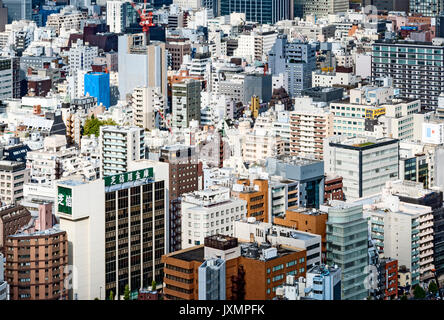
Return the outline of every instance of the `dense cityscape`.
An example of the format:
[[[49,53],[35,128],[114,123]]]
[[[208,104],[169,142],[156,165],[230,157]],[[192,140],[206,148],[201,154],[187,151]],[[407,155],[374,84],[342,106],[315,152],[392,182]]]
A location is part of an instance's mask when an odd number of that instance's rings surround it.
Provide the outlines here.
[[[444,0],[6,0],[0,0],[0,300],[443,300],[444,292]]]

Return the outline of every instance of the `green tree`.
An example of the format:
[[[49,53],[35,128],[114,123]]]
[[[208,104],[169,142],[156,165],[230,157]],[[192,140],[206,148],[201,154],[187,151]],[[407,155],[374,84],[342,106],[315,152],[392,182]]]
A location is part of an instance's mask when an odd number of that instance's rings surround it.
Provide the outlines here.
[[[155,280],[152,280],[152,289],[153,291],[157,289],[156,288],[157,285]]]
[[[419,285],[416,285],[414,289],[414,292],[413,292],[415,299],[424,299],[426,297],[426,293],[424,289]]]
[[[429,292],[433,294],[436,294],[438,291],[438,287],[435,281],[431,281],[429,284],[428,289]]]
[[[88,136],[92,134],[93,134],[97,137],[99,136],[100,132],[100,127],[103,125],[118,125],[115,121],[111,119],[107,119],[102,121],[96,118],[93,115],[85,121],[85,123],[83,133],[84,136]]]
[[[114,294],[112,290],[110,293],[109,300],[114,300]]]
[[[130,298],[130,293],[129,286],[127,283],[124,290],[124,300],[129,300]]]
[[[97,297],[95,297],[94,300],[99,300],[99,298]]]
[[[400,299],[401,300],[408,300],[407,295],[405,294],[403,294]]]

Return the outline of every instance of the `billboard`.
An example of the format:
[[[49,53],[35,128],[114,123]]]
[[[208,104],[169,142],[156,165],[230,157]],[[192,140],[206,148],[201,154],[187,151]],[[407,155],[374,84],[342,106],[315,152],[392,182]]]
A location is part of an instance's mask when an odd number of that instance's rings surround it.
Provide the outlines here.
[[[144,169],[128,172],[123,173],[110,176],[104,177],[105,186],[107,187],[125,183],[142,179],[150,178],[154,178],[153,172],[153,168],[148,168]]]
[[[72,215],[72,189],[59,186],[58,185],[57,203],[58,207],[58,212],[59,212]]]
[[[444,142],[444,123],[423,123],[422,130],[422,142],[424,143],[439,144],[443,144]]]

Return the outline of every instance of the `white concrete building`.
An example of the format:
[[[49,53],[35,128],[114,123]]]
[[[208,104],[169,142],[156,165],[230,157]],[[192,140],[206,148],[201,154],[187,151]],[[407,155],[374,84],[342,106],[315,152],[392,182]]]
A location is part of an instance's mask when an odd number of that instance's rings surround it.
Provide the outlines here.
[[[136,87],[133,92],[131,102],[133,113],[133,125],[152,131],[156,126],[156,121],[159,125],[161,118],[160,116],[156,117],[157,112],[159,111],[166,116],[164,112],[165,108],[165,103],[163,95],[162,95],[159,87]]]
[[[145,158],[145,133],[143,128],[135,127],[111,126],[100,126],[99,146],[100,144],[101,177],[121,173],[127,172],[128,162]]]
[[[109,27],[109,31],[113,33],[125,33],[126,19],[128,2],[121,0],[106,1],[106,22]]]
[[[318,70],[312,72],[312,85],[314,86],[327,87],[331,87],[335,85],[352,86],[356,84],[360,80],[352,73],[330,72],[322,72]]]
[[[230,197],[230,188],[216,186],[212,186],[207,189],[182,195],[182,215],[181,219],[182,231],[182,249],[187,248],[204,243],[204,238],[211,235],[220,234],[234,236],[233,229],[234,221],[246,217],[247,211],[247,201],[240,199]]]
[[[98,47],[84,45],[82,40],[79,39],[75,44],[74,42],[71,48],[68,52],[68,59],[69,67],[71,72],[78,70],[91,70],[91,64],[93,64],[95,59],[98,55]]]
[[[390,180],[397,180],[399,175],[398,169],[399,153],[399,140],[387,138],[379,139],[362,137],[352,138],[337,136],[332,136],[325,140],[324,145],[324,165],[326,174],[336,174],[343,177],[343,189],[346,199],[353,200],[379,193],[381,188]]]

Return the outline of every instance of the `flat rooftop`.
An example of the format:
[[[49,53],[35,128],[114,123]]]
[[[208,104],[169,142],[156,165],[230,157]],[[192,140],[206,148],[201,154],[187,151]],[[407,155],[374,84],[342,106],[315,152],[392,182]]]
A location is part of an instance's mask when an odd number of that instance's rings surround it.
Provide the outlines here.
[[[204,257],[204,246],[203,245],[196,247],[191,247],[193,248],[178,251],[178,253],[173,253],[170,257],[189,262],[193,261],[197,261],[202,262],[205,260]]]

